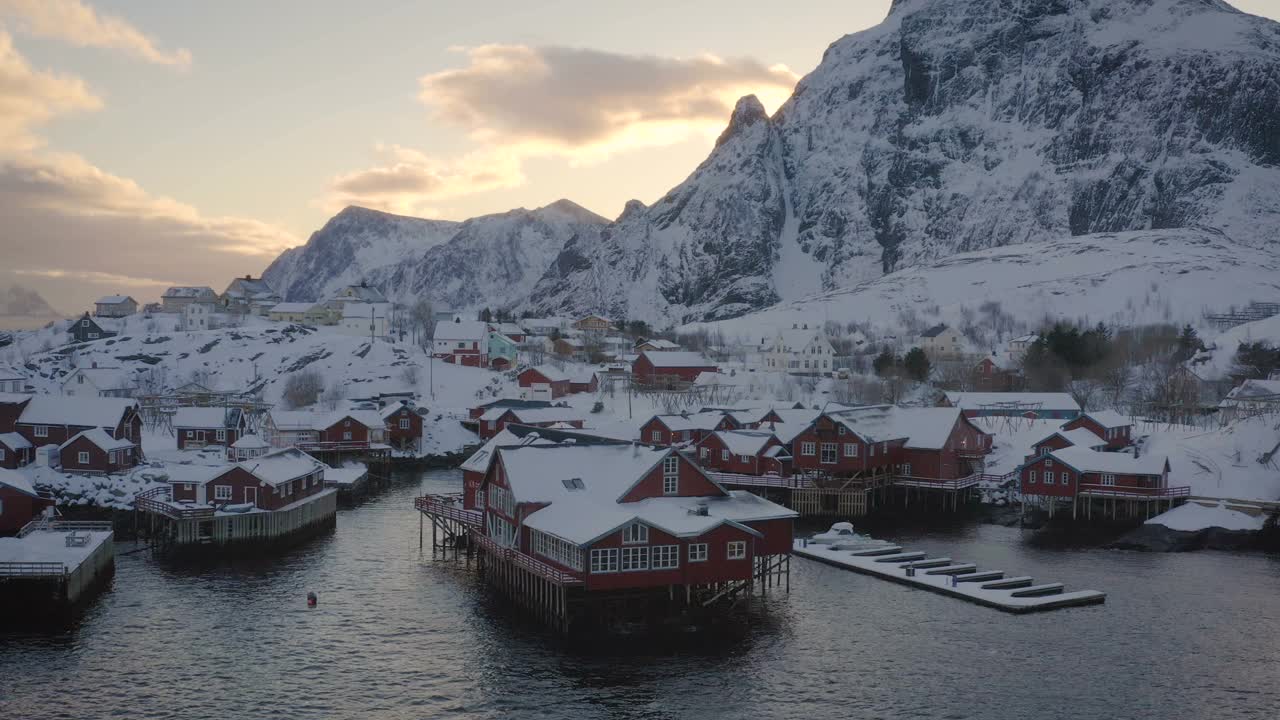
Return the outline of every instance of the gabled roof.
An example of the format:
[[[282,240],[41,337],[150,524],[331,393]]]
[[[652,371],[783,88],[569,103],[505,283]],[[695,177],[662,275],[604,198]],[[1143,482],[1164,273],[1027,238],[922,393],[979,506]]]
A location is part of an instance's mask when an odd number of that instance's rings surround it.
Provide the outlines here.
[[[237,277],[231,281],[224,294],[230,297],[245,298],[261,295],[266,296],[273,295],[274,291],[268,283],[261,278],[253,278]]]
[[[822,344],[830,345],[825,335],[820,329],[815,327],[811,329],[796,328],[779,330],[775,337],[775,347],[780,341],[782,352],[798,352],[806,348],[812,343],[816,341]]]
[[[383,429],[385,425],[383,418],[378,412],[369,410],[341,410],[325,415],[317,416],[314,427],[317,430],[324,430],[329,428],[349,417],[353,420],[372,429]]]
[[[23,436],[15,432],[10,432],[6,433],[0,433],[0,444],[12,450],[30,449],[33,445]]]
[[[479,408],[489,409],[501,407],[528,408],[544,408],[553,406],[550,401],[540,400],[529,400],[514,398],[500,398],[476,406]]]
[[[716,368],[716,363],[704,357],[701,353],[685,351],[643,351],[640,356],[646,358],[655,368]]]
[[[317,414],[308,410],[293,410],[289,411],[274,409],[270,411],[270,418],[273,425],[279,430],[294,432],[301,431],[310,431],[315,429]]]
[[[32,497],[39,497],[27,476],[19,472],[12,470],[0,468],[0,486],[6,486]]]
[[[242,436],[233,443],[231,447],[237,449],[260,449],[270,447],[267,442],[256,434],[250,433]]]
[[[239,462],[237,466],[268,484],[274,486],[305,476],[317,470],[323,471],[324,465],[308,454],[296,448],[286,448],[265,454],[259,457]]]
[[[1099,410],[1097,411],[1089,411],[1082,413],[1082,416],[1086,416],[1096,422],[1103,427],[1108,429],[1124,427],[1132,425],[1132,421],[1128,418],[1114,410]]]
[[[769,432],[746,430],[737,430],[735,431],[718,431],[712,434],[721,441],[731,454],[743,456],[754,456],[760,453],[774,436]]]
[[[1039,445],[1054,437],[1061,437],[1074,447],[1093,448],[1107,445],[1107,441],[1085,428],[1078,428],[1074,430],[1059,430],[1051,433],[1034,444]]]
[[[76,376],[83,375],[94,385],[100,389],[109,390],[127,389],[133,386],[131,374],[122,368],[114,367],[84,367],[73,370],[63,381],[63,385],[70,383]]]
[[[583,412],[572,408],[563,407],[523,408],[500,407],[488,410],[481,416],[481,420],[495,420],[510,412],[516,420],[522,423],[549,423],[565,421],[581,421],[585,419]]]
[[[363,284],[357,284],[344,287],[335,294],[332,299],[346,301],[353,300],[367,302],[378,302],[380,303],[388,301],[385,296],[379,289]]]
[[[21,424],[44,425],[63,425],[87,427],[115,428],[128,409],[137,409],[137,401],[132,399],[84,396],[68,396],[34,395],[23,410],[17,422]]]
[[[487,342],[489,324],[481,321],[438,322],[433,333],[433,340]]]
[[[0,365],[0,381],[24,380],[26,379],[25,375],[9,366]]]
[[[64,449],[79,439],[83,438],[91,442],[103,451],[108,452],[135,447],[131,441],[121,439],[117,440],[99,427],[94,427],[76,434],[61,445],[59,449]]]
[[[1243,401],[1261,399],[1280,400],[1280,380],[1247,379],[1230,391],[1223,400],[1222,405],[1228,407],[1236,401]]]
[[[902,439],[909,448],[939,450],[945,446],[952,430],[961,417],[961,410],[957,408],[902,408],[889,405],[878,405],[826,413],[836,422],[841,424],[867,442],[883,442]]]
[[[390,404],[378,411],[381,418],[385,420],[405,409],[409,410],[413,414],[421,415],[420,410],[410,403],[395,402]]]
[[[680,346],[675,342],[662,338],[653,338],[640,341],[636,343],[636,347],[647,344],[653,346],[654,350],[665,351],[679,350]]]
[[[541,374],[550,382],[570,381],[570,376],[561,370],[549,364],[541,365],[527,368],[519,373],[522,374],[531,370]]]
[[[125,303],[126,301],[137,302],[129,296],[123,295],[109,295],[100,298],[94,303],[97,305],[112,305]]]
[[[1148,456],[1135,458],[1126,453],[1112,452],[1100,452],[1076,446],[1052,451],[1048,456],[1065,463],[1079,472],[1092,473],[1147,475],[1162,475],[1167,461],[1166,457]]]
[[[175,286],[167,289],[162,296],[164,298],[214,298],[218,295],[212,288],[205,286]]]
[[[948,326],[945,324],[940,324],[927,329],[921,333],[920,337],[929,338],[937,337],[947,330]]]

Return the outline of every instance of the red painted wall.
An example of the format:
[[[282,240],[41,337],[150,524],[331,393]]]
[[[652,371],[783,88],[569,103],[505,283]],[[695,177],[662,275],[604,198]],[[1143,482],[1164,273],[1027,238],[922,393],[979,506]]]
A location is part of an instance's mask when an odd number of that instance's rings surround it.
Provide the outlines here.
[[[517,377],[518,382],[521,387],[529,388],[536,384],[546,384],[550,385],[552,399],[556,399],[570,393],[570,383],[568,379],[553,381],[548,378],[536,368],[528,368],[520,373]]]
[[[641,547],[622,544],[622,530],[598,541],[585,551],[586,586],[589,591],[655,587],[688,584],[702,584],[750,579],[752,571],[754,554],[754,536],[738,528],[722,525],[696,538],[676,538],[654,528],[649,529],[648,544],[651,564],[653,546],[674,545],[678,546],[679,566],[673,569],[590,574],[590,549]],[[708,543],[708,556],[706,562],[688,563],[688,544]],[[742,560],[727,560],[727,544],[732,541],[746,541],[746,555]]]
[[[714,484],[690,461],[678,453],[674,455],[679,458],[679,475],[678,492],[672,497],[688,497],[721,496],[725,494]],[[663,497],[663,470],[661,462],[656,467],[623,496],[623,502],[632,502],[653,497]]]
[[[421,415],[405,406],[386,418],[386,436],[391,445],[398,448],[407,446],[416,447],[423,434],[423,420]],[[400,429],[400,419],[409,419],[409,429]]]
[[[319,441],[324,442],[369,442],[368,428],[361,422],[348,417],[340,420],[319,433]],[[344,437],[347,432],[351,434],[350,438]]]
[[[30,400],[25,399],[20,402],[8,402],[0,403],[0,433],[14,432],[16,423],[23,410]]]
[[[651,383],[658,378],[666,378],[673,377],[686,382],[693,382],[701,372],[718,372],[718,367],[714,365],[695,367],[656,367],[647,355],[642,355],[633,362],[632,369],[634,377],[637,382]],[[654,353],[659,356],[662,353]]]
[[[81,437],[68,444],[59,451],[60,461],[63,469],[72,472],[117,472],[134,467],[137,463],[136,448],[117,451],[117,463],[110,462],[109,454],[86,438]],[[88,462],[82,464],[79,460],[79,455],[82,451],[88,453]]]
[[[1117,429],[1118,433],[1115,437],[1107,439],[1107,429],[1084,414],[1063,426],[1064,430],[1083,428],[1090,430],[1105,440],[1107,449],[1120,449],[1131,445],[1131,426],[1125,426]]]
[[[176,428],[177,438],[177,447],[184,450],[189,443],[196,447],[203,445],[229,445],[237,441],[241,435],[237,428],[226,428],[225,440],[217,440],[217,430],[222,428]],[[196,432],[204,432],[203,441],[197,440]]]
[[[771,438],[757,455],[749,456],[745,463],[739,455],[730,454],[728,460],[723,460],[723,451],[727,449],[720,437],[713,434],[703,439],[698,445],[697,454],[699,464],[706,468],[720,472],[753,475],[763,475],[770,472],[781,473],[782,467],[775,459],[763,457],[768,448],[782,445],[776,438]]]
[[[0,502],[3,506],[0,510],[0,535],[12,534],[19,530],[38,515],[46,506],[51,505],[53,501],[40,498],[34,498],[27,494],[6,486],[0,486]]]

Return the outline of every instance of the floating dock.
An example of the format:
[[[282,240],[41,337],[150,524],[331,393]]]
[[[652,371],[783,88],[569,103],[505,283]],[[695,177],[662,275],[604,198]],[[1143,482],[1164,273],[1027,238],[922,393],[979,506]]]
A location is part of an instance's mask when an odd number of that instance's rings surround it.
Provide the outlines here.
[[[1105,603],[1106,594],[1093,590],[1065,592],[1062,583],[1038,583],[1030,576],[1006,576],[1003,570],[982,571],[972,563],[956,562],[948,558],[928,558],[925,552],[911,552],[890,543],[838,542],[822,544],[800,540],[796,542],[793,551],[796,555],[837,567],[965,600],[1011,613],[1026,613]]]
[[[111,522],[79,522],[55,521],[42,518],[31,522],[14,537],[0,539],[0,604],[19,606],[36,611],[54,610],[74,605],[95,593],[114,572],[114,537]]]

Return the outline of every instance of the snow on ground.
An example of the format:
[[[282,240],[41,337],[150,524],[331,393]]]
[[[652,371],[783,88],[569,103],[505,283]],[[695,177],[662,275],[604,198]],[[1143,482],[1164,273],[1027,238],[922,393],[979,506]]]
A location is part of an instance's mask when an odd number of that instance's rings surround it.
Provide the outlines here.
[[[1261,531],[1266,521],[1266,515],[1254,515],[1234,509],[1221,502],[1215,505],[1206,506],[1196,502],[1189,502],[1146,521],[1146,524],[1162,525],[1171,530],[1193,532],[1213,527],[1236,531]]]
[[[82,475],[63,473],[48,467],[31,465],[17,471],[27,476],[37,488],[50,490],[60,506],[93,506],[107,508],[130,509],[136,494],[150,487],[155,483],[143,476],[143,470],[150,470],[144,465],[126,474],[108,475]]]
[[[1033,445],[1059,429],[1065,420],[1031,420],[1023,418],[977,418],[975,424],[981,429],[994,435],[992,453],[986,457],[984,473],[995,475],[1004,475],[1017,469],[1031,452]]]
[[[64,570],[73,570],[86,560],[111,534],[106,531],[77,531],[79,535],[89,535],[89,541],[82,545],[68,546],[66,539],[69,532],[44,530],[30,533],[24,538],[8,537],[0,538],[0,562],[55,562],[64,564]]]
[[[1280,422],[1275,418],[1258,417],[1235,422],[1222,428],[1206,432],[1197,428],[1159,426],[1153,431],[1135,430],[1150,435],[1141,445],[1143,454],[1168,455],[1171,465],[1170,486],[1190,486],[1193,495],[1244,500],[1280,500],[1280,453],[1272,457],[1270,464],[1259,464],[1259,458],[1280,444]]]
[[[1266,342],[1273,346],[1280,346],[1280,314],[1273,317],[1244,324],[1225,330],[1216,336],[1206,340],[1206,350],[1201,352],[1189,364],[1201,378],[1207,380],[1221,380],[1231,376],[1236,352],[1241,343]]]

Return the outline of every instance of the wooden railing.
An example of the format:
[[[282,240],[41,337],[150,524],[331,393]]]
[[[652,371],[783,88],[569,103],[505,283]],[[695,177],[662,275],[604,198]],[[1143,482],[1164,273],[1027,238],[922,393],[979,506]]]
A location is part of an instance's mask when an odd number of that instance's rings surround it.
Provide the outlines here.
[[[472,535],[482,547],[493,556],[509,561],[516,565],[549,581],[561,585],[576,585],[583,584],[583,579],[578,575],[552,566],[515,549],[500,545],[489,537],[477,532]]]
[[[0,577],[13,578],[61,577],[66,574],[65,564],[58,562],[0,562]]]
[[[432,495],[415,498],[415,507],[419,511],[456,521],[473,528],[480,528],[483,523],[483,513],[477,510],[466,509],[457,504],[456,499],[445,496]]]
[[[167,487],[158,487],[136,494],[134,504],[135,509],[160,515],[179,520],[210,518],[214,516],[214,509],[210,507],[193,507],[187,508],[174,506],[171,501],[171,489]]]
[[[808,478],[800,476],[783,477],[778,475],[766,475],[758,476],[735,473],[728,473],[708,471],[708,475],[716,482],[727,485],[758,487],[772,487],[792,489],[808,489],[814,487],[814,483]]]
[[[368,441],[305,441],[296,443],[295,447],[305,452],[338,451],[344,451],[365,450],[370,449],[371,445],[377,443],[372,443]]]
[[[984,476],[978,472],[965,477],[953,479],[939,479],[920,476],[908,476],[900,475],[894,477],[893,485],[905,487],[951,490],[960,490],[976,486]]]
[[[38,518],[29,522],[18,531],[16,537],[23,538],[38,530],[45,530],[57,532],[75,531],[96,532],[110,532],[114,530],[113,524],[109,521],[80,521],[46,520],[42,518]]]
[[[1083,484],[1078,487],[1079,494],[1086,494],[1092,497],[1143,498],[1190,498],[1190,486],[1151,488],[1135,486],[1126,486],[1091,484]]]

